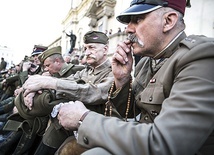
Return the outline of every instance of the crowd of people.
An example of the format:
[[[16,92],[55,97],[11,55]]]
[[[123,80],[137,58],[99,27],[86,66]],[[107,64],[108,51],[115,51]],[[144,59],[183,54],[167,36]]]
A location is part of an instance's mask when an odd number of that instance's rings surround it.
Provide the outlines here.
[[[2,135],[0,145],[0,155],[12,154],[23,155],[31,154],[38,155],[76,155],[80,154],[87,155],[129,155],[133,154],[140,155],[212,155],[214,151],[214,103],[214,73],[211,69],[214,65],[214,39],[199,35],[186,36],[184,18],[186,5],[191,3],[185,0],[155,0],[133,0],[128,8],[117,17],[118,21],[126,25],[127,39],[119,42],[111,60],[108,59],[109,39],[107,34],[97,31],[89,31],[83,36],[84,46],[84,55],[76,57],[83,65],[72,63],[71,59],[63,57],[60,46],[32,52],[31,57],[26,59],[16,66],[13,76],[9,76],[1,81],[0,119],[0,134]],[[138,63],[133,65],[136,55],[139,59]]]

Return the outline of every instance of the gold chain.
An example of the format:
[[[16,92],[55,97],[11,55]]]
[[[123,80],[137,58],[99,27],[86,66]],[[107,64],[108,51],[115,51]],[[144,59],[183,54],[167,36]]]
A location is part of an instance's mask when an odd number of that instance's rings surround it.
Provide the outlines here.
[[[105,110],[104,115],[107,116],[108,106],[109,108],[109,114],[111,117],[112,111],[112,105],[110,101],[111,95],[113,91],[114,86],[114,82],[113,82],[110,88],[110,90],[108,96],[108,100],[105,104]]]
[[[111,95],[113,92],[114,86],[114,82],[113,82],[110,88],[110,90],[108,96],[108,100],[105,104],[105,110],[104,115],[107,116],[108,108],[109,110],[109,115],[111,118],[112,114],[112,104],[110,100],[111,99]],[[130,108],[131,97],[132,89],[132,78],[130,81],[130,86],[129,90],[128,97],[127,105],[125,115],[125,121],[127,121],[128,115]]]

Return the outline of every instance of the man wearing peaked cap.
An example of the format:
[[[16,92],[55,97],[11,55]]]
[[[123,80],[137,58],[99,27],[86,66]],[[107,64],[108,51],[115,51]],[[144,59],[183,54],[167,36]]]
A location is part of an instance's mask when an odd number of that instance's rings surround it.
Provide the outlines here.
[[[42,53],[43,52],[48,49],[47,47],[43,46],[41,46],[35,45],[32,53],[31,52],[31,56],[38,55]]]
[[[117,18],[120,22],[125,24],[129,23],[131,19],[130,20],[131,15],[136,15],[148,13],[153,11],[162,7],[169,7],[174,9],[178,11],[182,14],[184,15],[185,14],[186,0],[152,0],[133,0],[130,5],[130,7],[120,14]],[[190,4],[191,3],[188,3],[188,7]],[[188,1],[190,0],[187,0]]]
[[[35,45],[32,54],[31,52],[31,56],[34,60],[34,63],[38,65],[40,65],[41,62],[38,60],[38,55],[42,53],[49,48],[44,46],[39,45]]]
[[[39,45],[34,45],[33,52],[31,53],[31,57],[25,57],[24,60],[22,67],[22,72],[20,74],[21,79],[22,83],[28,78],[28,75],[42,74],[43,72],[43,70],[41,68],[41,63],[39,59],[38,60],[38,55],[42,53],[47,49],[47,47]]]
[[[61,79],[57,79],[52,77],[42,76],[32,76],[25,82],[24,86],[26,95],[32,91],[36,91],[40,89],[52,89],[56,90],[57,98],[62,99],[68,99],[72,101],[79,100],[83,101],[90,110],[95,111],[101,114],[109,115],[109,113],[105,112],[106,103],[108,98],[108,91],[112,83],[113,79],[111,64],[108,58],[108,37],[104,33],[97,31],[90,31],[84,35],[84,52],[87,63],[88,66],[84,69],[75,73],[66,78]],[[57,116],[58,112],[54,107],[52,114],[52,122],[50,126],[46,131],[43,137],[43,143],[37,150],[36,154],[41,155],[47,153],[47,151],[43,152],[43,148],[51,150],[56,150],[64,141],[68,136],[74,136],[71,131],[69,132],[64,129],[58,122]],[[48,59],[54,55],[52,55],[44,60],[43,66],[50,70],[52,63],[56,64],[58,63]],[[112,117],[116,115],[119,117],[118,113],[111,112]],[[45,58],[47,50],[41,57]],[[76,150],[74,150],[73,154]]]
[[[112,59],[112,71],[114,75],[114,82],[109,92],[109,97],[111,102],[117,109],[120,114],[124,114],[123,117],[136,117],[135,122],[126,122],[122,120],[111,118],[107,118],[94,112],[84,113],[88,110],[81,102],[77,101],[73,104],[66,104],[61,107],[59,113],[58,118],[62,125],[68,129],[78,128],[78,142],[85,147],[92,149],[84,153],[84,155],[104,154],[127,155],[212,155],[214,151],[214,111],[214,72],[213,68],[214,64],[214,39],[199,35],[191,35],[187,37],[184,31],[185,27],[184,17],[186,4],[186,0],[132,0],[130,7],[117,16],[118,21],[127,24],[126,31],[128,34],[128,38],[118,44]],[[137,55],[142,57],[135,68],[134,78],[132,78],[133,55]],[[127,106],[125,112],[121,109],[121,105]],[[81,118],[81,126],[77,125],[79,120],[76,118]]]

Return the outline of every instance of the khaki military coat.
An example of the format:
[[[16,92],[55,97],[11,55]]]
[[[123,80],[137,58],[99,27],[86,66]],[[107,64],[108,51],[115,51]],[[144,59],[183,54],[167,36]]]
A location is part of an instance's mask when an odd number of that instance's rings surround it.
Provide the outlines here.
[[[78,130],[78,143],[88,148],[101,147],[115,155],[187,155],[202,154],[211,155],[214,151],[213,133],[214,127],[214,39],[209,38],[202,36],[193,36],[186,37],[184,32],[165,50],[159,60],[155,67],[152,58],[142,58],[137,67],[135,79],[133,83],[133,94],[132,103],[136,102],[135,109],[136,115],[140,112],[140,118],[132,122],[124,122],[116,118],[107,118],[91,111],[84,120]],[[115,106],[120,106],[128,101],[124,96],[128,94],[128,89],[129,83],[118,94],[113,100]],[[129,114],[133,116],[134,113],[130,110]],[[123,108],[120,114],[124,113]],[[91,125],[92,123],[97,125]]]
[[[88,67],[69,76],[70,77],[58,79],[56,92],[57,90],[57,99],[61,99],[69,101],[73,101],[78,100],[83,102],[86,106],[88,108],[93,111],[95,111],[104,115],[105,103],[107,100],[108,95],[108,91],[113,81],[113,76],[112,71],[111,64],[109,60],[106,60],[106,61],[97,67],[96,68]],[[62,126],[58,124],[58,122],[57,118],[51,118],[52,122],[50,126],[47,130],[43,138],[43,142],[45,145],[50,146],[54,148],[58,148],[65,140],[68,136],[73,136],[73,132],[69,132],[65,130]]]
[[[107,101],[108,91],[113,81],[113,77],[111,65],[110,60],[106,60],[104,63],[99,66],[95,68],[89,67],[86,68],[81,71],[76,72],[76,74],[70,76],[65,79],[61,79],[57,80],[57,89],[56,87],[57,93],[57,97],[59,98],[63,98],[75,101],[76,100],[82,101],[84,104],[89,105],[99,105],[104,103]]]

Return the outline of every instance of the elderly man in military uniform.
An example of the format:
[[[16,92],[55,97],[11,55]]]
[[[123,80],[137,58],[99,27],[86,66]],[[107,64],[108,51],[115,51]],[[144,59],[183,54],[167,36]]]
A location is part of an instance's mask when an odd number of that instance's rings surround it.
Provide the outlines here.
[[[31,92],[37,91],[41,89],[52,89],[56,90],[57,98],[61,98],[69,100],[80,100],[84,102],[87,107],[99,113],[104,114],[104,110],[105,104],[107,100],[108,95],[108,91],[113,81],[113,77],[110,60],[108,58],[108,37],[104,33],[97,31],[90,31],[84,35],[84,45],[87,63],[89,66],[81,71],[76,72],[76,74],[70,76],[64,79],[60,78],[61,79],[45,76],[31,76],[25,83],[23,87],[25,88],[24,94],[25,96]],[[71,133],[62,128],[59,124],[54,122],[57,120],[56,118],[52,118],[52,122],[50,126],[45,133],[43,138],[43,142],[37,150],[36,154],[50,154],[51,151],[56,151],[57,149],[68,136],[73,135],[73,132]]]
[[[108,155],[112,154],[117,155],[208,155],[212,155],[214,151],[214,73],[213,67],[214,65],[214,38],[210,38],[203,36],[191,35],[187,37],[184,31],[185,25],[183,17],[185,12],[186,0],[133,0],[129,8],[120,14],[117,18],[121,23],[127,24],[126,32],[129,34],[129,38],[119,43],[112,59],[112,71],[114,75],[114,84],[109,95],[112,101],[116,107],[127,104],[128,115],[132,117],[139,114],[135,122],[126,122],[116,118],[109,118],[86,109],[82,103],[78,101],[62,105],[59,111],[58,118],[61,125],[68,129],[78,129],[78,143],[92,150],[82,153],[85,155],[103,154]],[[131,74],[133,63],[133,59],[132,54],[143,56],[136,66],[135,80],[132,82]],[[135,108],[135,114],[130,109],[133,104]],[[130,95],[130,98],[124,97]]]

